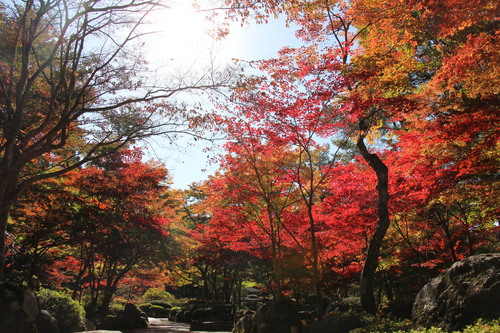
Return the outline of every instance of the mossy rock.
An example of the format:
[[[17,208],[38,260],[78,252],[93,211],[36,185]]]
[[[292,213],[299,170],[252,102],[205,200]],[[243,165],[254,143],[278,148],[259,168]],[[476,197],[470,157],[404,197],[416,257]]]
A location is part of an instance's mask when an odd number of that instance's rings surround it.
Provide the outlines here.
[[[290,300],[282,300],[280,301],[267,303],[258,308],[255,315],[254,323],[254,327],[257,333],[290,333],[292,327],[299,327],[300,323],[296,303]]]

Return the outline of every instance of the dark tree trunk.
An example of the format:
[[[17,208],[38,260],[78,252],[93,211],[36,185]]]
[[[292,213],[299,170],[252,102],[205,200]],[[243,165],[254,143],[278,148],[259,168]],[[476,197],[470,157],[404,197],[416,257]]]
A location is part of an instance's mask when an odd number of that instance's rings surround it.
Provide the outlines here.
[[[6,232],[9,215],[9,211],[8,208],[4,208],[6,209],[0,209],[0,282],[3,281],[4,277],[5,266],[6,252]]]
[[[12,158],[11,154],[3,153],[8,156],[3,157],[0,163],[0,282],[4,281],[5,277],[5,267],[7,250],[6,246],[7,236],[7,230],[10,212],[12,207],[24,186],[18,185],[19,173],[19,169],[13,168],[10,166],[12,163]]]
[[[364,311],[371,313],[376,313],[376,307],[373,286],[376,272],[378,265],[378,260],[382,243],[390,223],[388,207],[389,194],[388,193],[388,168],[380,159],[377,155],[369,152],[364,142],[364,138],[361,137],[357,142],[357,146],[362,156],[376,174],[377,178],[377,186],[376,186],[378,198],[377,207],[377,214],[378,220],[373,234],[369,242],[365,262],[361,276],[360,285],[360,289],[361,305]]]

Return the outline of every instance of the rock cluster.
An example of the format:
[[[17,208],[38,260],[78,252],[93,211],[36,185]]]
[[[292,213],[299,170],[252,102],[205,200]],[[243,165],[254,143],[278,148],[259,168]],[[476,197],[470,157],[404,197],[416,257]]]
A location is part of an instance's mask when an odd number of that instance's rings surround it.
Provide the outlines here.
[[[500,253],[471,256],[465,260],[457,262],[446,271],[432,280],[421,289],[414,302],[412,315],[414,324],[425,327],[438,326],[448,330],[462,330],[466,325],[473,324],[478,318],[493,319],[500,318]]]
[[[37,332],[37,324],[36,322],[40,313],[37,296],[29,289],[21,285],[3,283],[5,284],[0,284],[0,332],[21,333],[33,333]]]

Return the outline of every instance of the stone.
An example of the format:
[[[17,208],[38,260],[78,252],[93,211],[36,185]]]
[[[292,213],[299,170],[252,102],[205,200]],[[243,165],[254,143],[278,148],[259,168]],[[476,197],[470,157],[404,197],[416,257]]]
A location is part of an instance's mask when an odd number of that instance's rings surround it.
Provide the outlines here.
[[[297,308],[295,302],[288,300],[281,300],[274,302],[266,303],[258,308],[255,315],[254,324],[255,333],[289,333],[294,330],[297,330],[300,325]]]
[[[39,330],[39,333],[58,333],[60,332],[59,327],[57,321],[49,312],[45,310],[41,310],[39,317],[37,321],[38,326]]]
[[[174,321],[175,323],[178,313],[182,310],[180,309],[172,309],[169,314],[168,318],[170,321]]]
[[[465,260],[455,263],[446,271],[426,284],[417,295],[413,305],[412,318],[415,325],[426,327],[437,326],[447,330],[461,330],[466,326],[472,324],[480,318],[489,319],[496,319],[500,317],[500,253],[471,256]]]
[[[97,319],[97,329],[110,330],[126,330],[144,328],[148,328],[148,319],[146,314],[138,309],[136,306],[130,303],[127,303],[123,311],[117,313],[117,315],[109,315],[104,318]]]
[[[312,311],[299,311],[298,313],[298,317],[301,323],[300,327],[305,327],[316,321],[316,319]]]
[[[190,321],[190,315],[191,311],[189,309],[185,309],[183,308],[176,311],[176,312],[174,320],[176,322],[180,322],[189,323]]]
[[[394,318],[394,317],[402,319],[412,319],[412,309],[415,298],[402,298],[397,300],[387,301],[379,306],[379,313],[382,317],[387,318]]]
[[[229,304],[224,304],[212,303],[210,304],[198,304],[192,306],[189,319],[192,331],[223,331],[232,330],[234,315],[234,307]]]
[[[36,321],[39,317],[40,311],[38,304],[38,300],[35,294],[29,289],[19,284],[7,283],[2,283],[0,286],[0,332],[19,333],[33,333],[37,332],[37,325]]]
[[[88,331],[92,331],[96,330],[96,326],[92,320],[88,318],[85,318],[84,322],[85,330]]]
[[[251,310],[247,309],[243,309],[245,310],[238,310],[235,315],[234,323],[232,333],[254,333],[253,326],[255,312]]]
[[[191,309],[190,321],[228,321],[232,322],[234,318],[234,309],[232,305],[228,304],[209,304],[211,305],[206,305],[202,307],[195,307]]]
[[[127,323],[126,328],[144,328],[148,327],[148,320],[146,314],[138,309],[136,306],[130,303],[127,303],[121,315],[126,323]]]

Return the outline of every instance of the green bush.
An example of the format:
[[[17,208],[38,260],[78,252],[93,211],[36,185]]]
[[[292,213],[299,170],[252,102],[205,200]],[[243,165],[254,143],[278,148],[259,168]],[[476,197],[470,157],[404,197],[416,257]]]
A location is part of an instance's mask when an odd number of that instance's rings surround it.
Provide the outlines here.
[[[60,333],[69,333],[77,331],[81,331],[85,329],[84,322],[84,309],[78,302],[73,300],[68,296],[56,291],[47,289],[41,289],[37,295],[39,299],[40,308],[49,312],[57,321],[59,327]]]
[[[115,302],[114,302],[110,304],[109,309],[109,310],[112,314],[116,314],[122,312],[124,309],[125,305],[121,303]]]
[[[171,294],[163,290],[156,288],[149,288],[144,294],[142,297],[144,303],[148,303],[151,301],[158,300],[162,300],[172,304],[174,301],[175,303],[175,297]]]
[[[350,331],[350,333],[389,333],[409,332],[411,329],[411,321],[407,320],[393,320],[384,318],[380,318],[373,316],[362,314],[361,316],[364,320],[366,324],[362,327]]]
[[[170,310],[161,306],[149,303],[139,304],[138,308],[145,313],[148,317],[161,318],[168,318],[169,314],[170,314]]]
[[[490,333],[500,332],[500,319],[498,319],[490,321],[484,321],[481,319],[474,325],[469,326],[465,329],[464,329],[463,333]]]
[[[387,320],[382,320],[377,322],[372,323],[368,326],[350,331],[350,333],[384,333],[388,332],[399,333],[403,333],[407,332],[412,333],[446,333],[447,331],[436,327],[416,329],[410,329],[410,325],[409,322],[403,321],[395,322]],[[489,321],[479,320],[476,324],[466,327],[461,333],[496,333],[500,331],[500,319]],[[455,331],[451,333],[459,333],[461,331]]]

